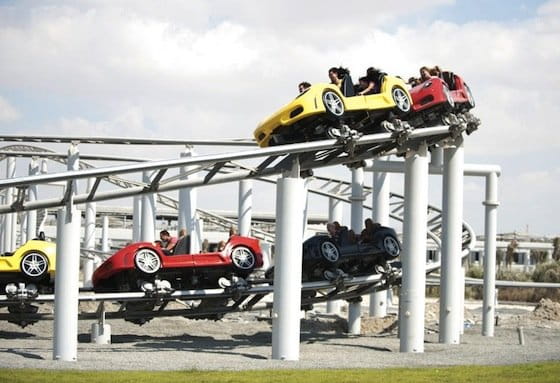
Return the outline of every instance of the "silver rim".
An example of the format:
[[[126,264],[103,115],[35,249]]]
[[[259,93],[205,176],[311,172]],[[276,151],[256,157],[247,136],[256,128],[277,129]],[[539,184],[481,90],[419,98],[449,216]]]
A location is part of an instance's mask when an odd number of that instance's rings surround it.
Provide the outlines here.
[[[161,263],[160,259],[157,254],[153,251],[148,249],[140,249],[136,254],[135,259],[135,263],[138,269],[143,272],[147,274],[153,274],[157,272],[161,267]]]
[[[400,252],[400,248],[398,242],[395,238],[391,236],[388,236],[384,238],[383,242],[384,248],[387,254],[393,257],[397,257],[398,256]]]
[[[467,97],[468,102],[472,108],[473,106],[474,108],[475,104],[474,98],[471,91],[469,87],[465,84],[465,86]]]
[[[252,269],[255,264],[255,257],[251,250],[245,247],[241,246],[233,249],[231,255],[232,261],[235,266],[240,269],[247,270]]]
[[[344,112],[344,106],[340,97],[335,93],[331,91],[327,91],[323,96],[323,101],[326,108],[329,112],[336,116],[341,116]]]
[[[45,273],[48,267],[48,262],[46,258],[43,254],[37,253],[30,253],[25,255],[21,262],[21,266],[23,273],[30,277],[36,277],[40,276]]]
[[[398,109],[403,112],[407,112],[411,109],[411,104],[410,100],[405,91],[400,88],[397,87],[392,90],[392,97]]]
[[[338,249],[335,244],[329,241],[326,241],[321,244],[321,253],[324,258],[328,261],[330,262],[334,262],[338,261],[339,257],[339,253]]]
[[[451,93],[447,86],[444,86],[443,89],[445,95],[448,103],[451,107],[454,107],[455,105],[455,103],[451,95]]]

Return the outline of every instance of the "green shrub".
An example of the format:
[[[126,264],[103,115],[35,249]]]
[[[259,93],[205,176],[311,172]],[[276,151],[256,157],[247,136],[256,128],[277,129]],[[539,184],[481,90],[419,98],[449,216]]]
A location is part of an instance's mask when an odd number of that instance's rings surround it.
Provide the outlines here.
[[[532,275],[532,280],[537,282],[560,283],[560,260],[555,262],[551,262],[537,265]]]

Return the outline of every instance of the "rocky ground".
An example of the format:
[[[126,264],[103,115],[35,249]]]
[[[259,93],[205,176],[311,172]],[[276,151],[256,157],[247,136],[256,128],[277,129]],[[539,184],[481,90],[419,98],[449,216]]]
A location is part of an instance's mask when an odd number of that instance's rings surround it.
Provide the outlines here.
[[[396,315],[391,314],[384,318],[362,317],[362,332],[360,336],[347,335],[344,310],[340,316],[325,314],[325,306],[318,306],[301,321],[300,361],[294,362],[271,360],[271,323],[266,312],[231,314],[218,321],[192,320],[181,317],[156,318],[141,327],[122,320],[111,320],[112,342],[109,346],[90,343],[90,329],[92,321],[79,321],[78,358],[76,362],[53,361],[52,320],[44,321],[22,328],[4,321],[0,323],[0,367],[42,368],[163,370],[178,369],[226,369],[230,370],[288,368],[362,368],[436,366],[480,364],[508,364],[535,361],[560,360],[560,304],[545,300],[536,305],[500,305],[497,311],[498,319],[494,337],[482,337],[481,332],[481,302],[467,302],[465,306],[465,329],[460,345],[446,345],[438,343],[438,301],[429,300],[426,305],[425,344],[423,353],[401,353],[397,330]],[[525,345],[519,344],[518,327],[523,327]],[[45,304],[40,310],[51,310]],[[367,312],[367,301],[362,312]]]

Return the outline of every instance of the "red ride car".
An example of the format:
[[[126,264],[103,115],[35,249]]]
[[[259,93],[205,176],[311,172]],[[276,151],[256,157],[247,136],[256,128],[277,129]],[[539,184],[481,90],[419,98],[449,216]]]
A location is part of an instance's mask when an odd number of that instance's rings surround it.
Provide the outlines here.
[[[445,118],[447,113],[460,113],[467,112],[475,106],[475,102],[472,93],[467,85],[461,77],[451,72],[442,72],[442,77],[433,77],[410,89],[410,93],[413,101],[413,111],[416,116],[422,119],[424,125],[430,126],[448,122],[441,118]]]
[[[169,281],[173,289],[210,288],[218,287],[218,279],[234,275],[245,278],[256,268],[262,267],[263,262],[261,249],[257,239],[240,236],[231,236],[222,251],[192,254],[182,254],[181,250],[174,254],[167,254],[158,246],[150,242],[133,243],[120,250],[101,264],[94,273],[92,278],[95,291],[140,291],[143,282],[150,282],[156,279]],[[179,239],[175,249],[183,248]]]

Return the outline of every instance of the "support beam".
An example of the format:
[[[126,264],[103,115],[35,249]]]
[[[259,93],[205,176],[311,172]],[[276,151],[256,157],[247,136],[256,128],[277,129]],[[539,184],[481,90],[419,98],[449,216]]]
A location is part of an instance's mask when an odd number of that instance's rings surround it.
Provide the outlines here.
[[[328,222],[342,222],[343,218],[343,208],[342,201],[338,199],[334,198],[329,198]],[[334,314],[338,315],[340,312],[340,300],[328,300],[326,309],[328,314]],[[330,191],[336,195],[339,191],[340,187],[338,185],[334,190]]]
[[[79,241],[80,229],[80,212],[72,206],[58,210],[57,227],[57,248],[56,261],[57,267],[55,285],[54,318],[53,359],[64,361],[77,361],[77,353],[78,323],[79,261],[80,245]]]
[[[178,229],[186,228],[191,238],[190,244],[191,248],[191,253],[199,253],[201,246],[201,227],[197,223],[197,188],[187,187],[179,190],[179,196]],[[185,166],[180,168],[180,174],[184,175],[183,179],[192,180],[199,177],[195,174],[189,174],[189,172],[193,167]],[[191,147],[187,147],[187,149],[181,153],[181,157],[191,157],[195,154]]]
[[[153,193],[148,194],[144,194],[142,197],[141,230],[141,241],[146,242],[153,242],[155,238],[155,224],[156,210],[155,197]],[[151,176],[150,172],[143,172],[143,183],[150,184],[151,180]]]
[[[496,270],[495,266],[496,262],[496,244],[497,222],[497,209],[499,205],[498,198],[498,173],[490,173],[486,178],[486,194],[484,203],[485,209],[485,237],[484,252],[485,256],[484,267],[483,302],[483,313],[482,336],[494,337],[494,325],[496,294]]]
[[[463,137],[458,137],[455,141],[454,145],[444,148],[444,158],[442,220],[441,275],[439,329],[439,342],[446,344],[460,344],[460,330],[459,326],[461,309],[459,306],[462,302],[460,295],[462,239],[463,197],[463,174],[464,158]]]
[[[428,160],[426,144],[421,144],[417,151],[407,153],[405,163],[405,199],[403,231],[403,251],[401,256],[402,264],[402,282],[400,298],[400,316],[402,323],[400,327],[400,352],[424,352],[424,325],[425,303],[425,282],[427,223],[428,185]]]
[[[352,168],[352,183],[351,187],[352,193],[350,198],[351,204],[351,228],[357,236],[360,234],[363,226],[363,204],[365,199],[363,195],[364,175],[364,170],[363,166],[358,168]],[[360,299],[353,300],[349,302],[348,317],[348,331],[350,334],[359,335],[361,331],[361,296]]]
[[[37,210],[31,210],[26,213],[27,215],[27,235],[30,240],[37,237]],[[38,175],[40,171],[39,167],[39,163],[36,158],[32,158],[29,165],[28,174],[32,176]],[[37,200],[38,193],[38,189],[37,185],[30,185],[28,189],[28,193],[27,200],[31,202]]]
[[[83,248],[93,250],[95,246],[96,211],[96,202],[90,202],[85,205],[84,233]],[[89,257],[82,260],[83,282],[83,286],[87,288],[92,288],[92,277],[94,269],[94,260]],[[96,179],[90,178],[87,183],[87,192],[91,191]]]
[[[101,251],[104,252],[108,252],[110,251],[109,240],[109,217],[105,215],[105,216],[102,217],[102,230],[101,247]]]
[[[303,190],[304,182],[299,176],[299,165],[296,160],[290,173],[284,173],[277,183],[277,194],[276,207],[277,224],[276,247],[274,282],[274,297],[272,319],[272,358],[282,360],[299,360],[300,324],[301,295],[302,233]]]
[[[142,196],[133,196],[133,214],[132,221],[133,219],[132,226],[132,242],[139,242],[141,238],[141,233],[142,201]]]
[[[373,171],[372,190],[372,220],[384,226],[389,226],[390,206],[390,175],[389,173]],[[381,291],[370,293],[369,311],[369,315],[373,317],[385,317],[387,314],[387,300],[388,290]],[[373,162],[377,161],[375,158]]]
[[[16,230],[16,217],[15,213],[9,213],[5,214],[4,223],[4,243],[4,252],[10,252],[15,250],[14,234]],[[6,179],[15,178],[16,164],[16,159],[13,157],[8,157],[6,160]],[[14,201],[14,189],[15,188],[11,187],[6,189],[5,201],[6,205],[11,205]]]
[[[253,181],[245,179],[240,181],[239,182],[238,211],[238,231],[239,235],[246,236],[250,236],[251,232],[252,207],[253,203]]]

